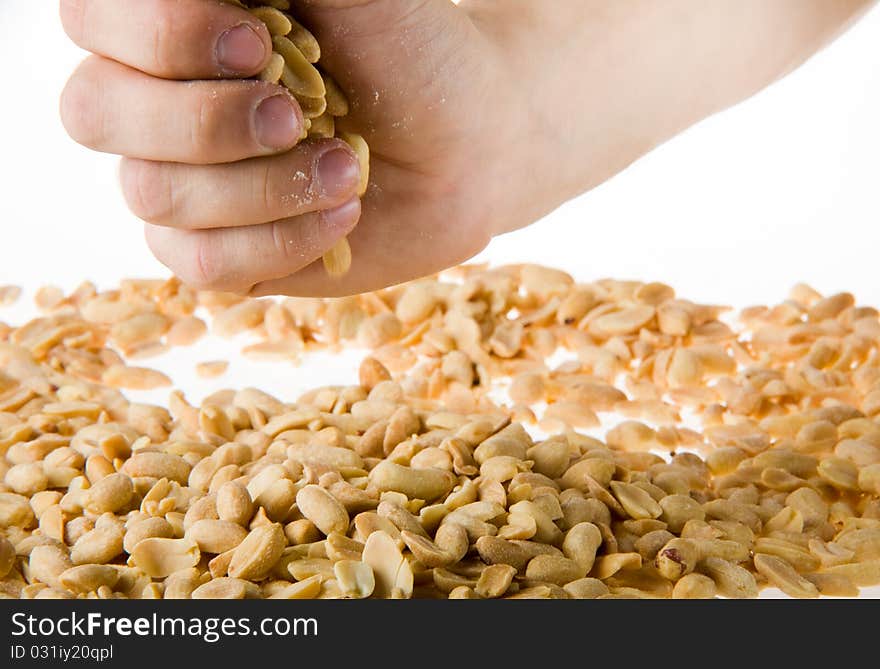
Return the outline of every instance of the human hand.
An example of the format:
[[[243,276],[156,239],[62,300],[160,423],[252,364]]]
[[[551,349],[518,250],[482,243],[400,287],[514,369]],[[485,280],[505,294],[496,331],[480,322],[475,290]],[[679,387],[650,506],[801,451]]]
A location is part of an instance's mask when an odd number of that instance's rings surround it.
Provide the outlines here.
[[[91,148],[122,155],[121,182],[131,210],[146,221],[146,238],[155,255],[187,282],[198,287],[238,292],[337,295],[369,290],[428,274],[464,260],[483,248],[494,232],[491,221],[497,210],[488,198],[501,145],[513,135],[494,106],[501,101],[495,51],[462,10],[446,0],[303,0],[292,10],[315,34],[323,48],[321,64],[340,83],[351,103],[351,115],[338,123],[342,129],[363,133],[372,149],[370,186],[361,206],[355,195],[359,175],[352,152],[338,139],[296,143],[302,128],[302,112],[282,87],[240,78],[254,75],[267,64],[272,44],[263,25],[243,9],[209,0],[61,0],[63,26],[78,45],[95,52],[75,73],[62,96],[62,118],[71,136]],[[353,267],[343,279],[329,279],[317,259],[349,232],[353,253]]]

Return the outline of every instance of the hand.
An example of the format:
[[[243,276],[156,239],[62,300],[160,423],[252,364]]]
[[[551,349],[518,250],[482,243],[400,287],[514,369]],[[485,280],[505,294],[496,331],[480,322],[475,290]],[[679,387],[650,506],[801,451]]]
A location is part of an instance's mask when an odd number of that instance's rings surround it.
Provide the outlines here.
[[[447,0],[305,0],[294,4],[293,13],[314,32],[323,48],[321,64],[341,85],[350,98],[352,113],[339,125],[364,135],[372,148],[370,189],[360,204],[355,196],[359,175],[352,152],[339,140],[297,143],[303,118],[294,100],[281,87],[241,78],[252,76],[267,64],[272,43],[263,25],[242,9],[208,0],[61,0],[63,26],[77,44],[95,53],[75,72],[62,97],[62,119],[73,138],[94,149],[123,155],[120,178],[129,207],[146,222],[146,239],[157,257],[187,282],[197,287],[257,294],[341,295],[370,290],[429,274],[465,260],[483,248],[494,233],[498,198],[506,187],[497,168],[505,147],[516,141],[516,123],[498,109],[502,102],[499,54],[464,12]],[[327,277],[319,257],[349,232],[353,255],[352,270],[340,280]]]

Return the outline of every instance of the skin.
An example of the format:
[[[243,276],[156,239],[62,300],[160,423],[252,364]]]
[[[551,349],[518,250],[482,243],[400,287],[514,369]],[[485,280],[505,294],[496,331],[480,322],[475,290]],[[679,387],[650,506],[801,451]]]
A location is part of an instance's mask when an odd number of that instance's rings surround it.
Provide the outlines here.
[[[293,0],[293,11],[322,44],[322,66],[341,84],[353,106],[341,128],[363,133],[372,149],[370,188],[361,202],[356,196],[358,168],[351,150],[337,139],[295,144],[303,118],[294,100],[278,86],[248,80],[268,63],[270,43],[265,27],[242,9],[210,0],[60,0],[62,24],[74,42],[93,53],[72,76],[60,100],[62,119],[72,138],[93,149],[123,155],[119,176],[130,209],[145,221],[146,240],[157,258],[194,287],[253,294],[336,296],[368,291],[424,276],[462,262],[482,250],[494,236],[529,225],[564,202],[600,184],[661,143],[704,118],[746,98],[797,67],[873,5],[873,0],[571,0],[550,3],[528,0],[384,0]],[[330,279],[323,271],[320,256],[348,234],[353,252],[352,269],[341,279]],[[257,122],[253,111],[268,97],[276,125]],[[230,47],[218,48],[220,36],[241,24]]]

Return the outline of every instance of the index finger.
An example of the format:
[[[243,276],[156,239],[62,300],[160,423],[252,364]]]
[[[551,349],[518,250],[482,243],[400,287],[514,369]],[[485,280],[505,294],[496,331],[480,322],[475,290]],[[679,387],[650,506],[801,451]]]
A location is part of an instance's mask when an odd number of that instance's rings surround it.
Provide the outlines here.
[[[272,50],[270,35],[264,23],[244,9],[212,0],[60,0],[60,15],[65,30],[77,46],[160,78],[188,80],[255,76],[268,64]]]

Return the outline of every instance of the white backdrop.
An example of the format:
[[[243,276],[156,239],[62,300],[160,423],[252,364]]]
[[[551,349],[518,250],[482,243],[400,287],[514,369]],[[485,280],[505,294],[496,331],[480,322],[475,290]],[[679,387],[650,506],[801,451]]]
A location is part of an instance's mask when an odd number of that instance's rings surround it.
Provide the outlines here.
[[[880,305],[880,285],[875,276],[880,233],[880,53],[880,10],[875,10],[856,27],[797,72],[756,97],[689,130],[598,189],[571,202],[532,227],[495,240],[478,259],[497,263],[528,261],[561,266],[583,281],[607,276],[666,281],[684,297],[737,306],[784,299],[791,284],[805,280],[824,292],[852,290],[863,303]],[[0,227],[0,282],[24,285],[28,299],[42,283],[55,283],[70,290],[86,277],[107,288],[127,276],[166,276],[168,271],[152,258],[143,241],[140,223],[126,209],[116,182],[116,158],[93,153],[74,144],[65,134],[57,114],[57,99],[67,77],[84,54],[69,43],[61,28],[55,0],[0,0]],[[234,358],[229,374],[211,381],[196,378],[193,362],[233,356],[237,346],[210,336],[192,349],[179,349],[146,363],[169,373],[193,402],[221,387],[256,385],[287,399],[318,383],[354,383],[356,353],[338,356],[324,354],[300,368]],[[0,319],[16,324],[35,312],[27,299],[12,308],[0,308]],[[130,394],[134,400],[164,402],[167,391]],[[871,588],[864,595],[880,598],[880,588]],[[764,590],[761,597],[780,596],[777,590]]]

